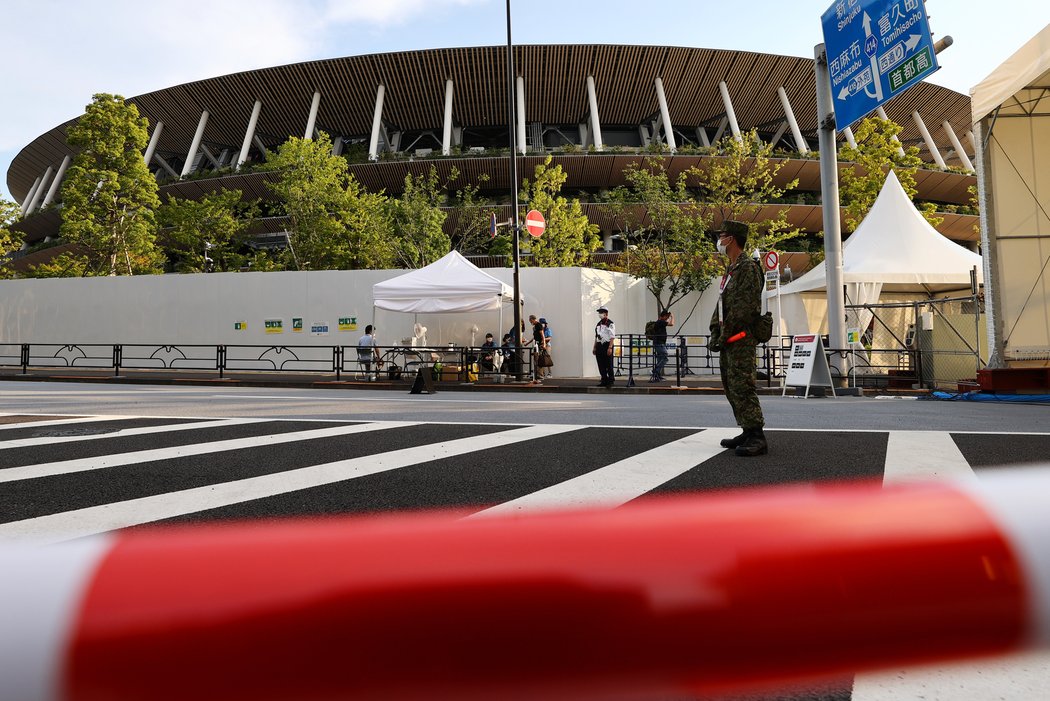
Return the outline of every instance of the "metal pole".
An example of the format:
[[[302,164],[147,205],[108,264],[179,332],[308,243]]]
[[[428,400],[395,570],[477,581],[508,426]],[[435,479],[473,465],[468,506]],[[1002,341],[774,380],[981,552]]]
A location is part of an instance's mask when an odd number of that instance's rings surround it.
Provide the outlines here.
[[[522,344],[521,330],[520,281],[520,233],[518,224],[519,208],[517,185],[518,181],[515,120],[515,74],[511,22],[511,1],[506,0],[507,38],[507,66],[508,126],[510,146],[509,150],[512,202],[511,224],[513,239],[513,305],[514,309],[513,334],[515,345],[515,351],[519,358],[516,369],[516,377],[519,381],[523,379],[521,358]]]
[[[818,132],[819,142],[824,234],[829,337],[831,347],[840,351],[845,348],[845,310],[842,275],[842,248],[839,212],[839,195],[837,163],[836,127],[832,108],[833,102],[825,45],[819,43],[815,48],[815,64]],[[839,357],[842,365],[839,369],[839,386],[848,381],[848,359],[843,352]]]

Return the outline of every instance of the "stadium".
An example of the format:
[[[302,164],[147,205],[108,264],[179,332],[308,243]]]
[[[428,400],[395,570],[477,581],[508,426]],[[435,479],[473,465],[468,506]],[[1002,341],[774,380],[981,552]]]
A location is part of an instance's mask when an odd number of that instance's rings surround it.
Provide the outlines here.
[[[433,164],[445,178],[455,169],[461,174],[452,187],[484,182],[482,195],[509,211],[507,68],[504,46],[424,50],[335,58],[242,72],[188,83],[129,98],[149,123],[151,139],[144,157],[160,183],[161,195],[192,199],[223,188],[241,190],[246,198],[274,199],[265,182],[272,175],[252,168],[291,136],[311,137],[322,131],[333,137],[333,153],[347,156],[353,176],[368,189],[398,195],[407,174],[424,174]],[[755,129],[785,162],[777,179],[799,183],[770,213],[787,207],[789,223],[811,233],[822,230],[814,79],[812,59],[750,52],[662,46],[592,45],[526,45],[515,47],[519,173],[527,175],[549,155],[569,175],[564,189],[579,198],[589,219],[601,228],[608,251],[623,243],[615,239],[616,220],[597,194],[624,183],[623,169],[648,152],[663,152],[671,176],[714,156],[709,146],[724,137]],[[969,97],[924,82],[884,106],[886,115],[902,127],[901,144],[918,146],[925,167],[916,173],[917,200],[934,203],[943,219],[937,230],[951,239],[972,246],[977,238],[969,188],[975,185]],[[51,257],[55,250],[31,251],[58,237],[61,181],[74,152],[65,140],[70,121],[47,130],[19,152],[6,175],[9,190],[22,206],[23,255]],[[280,216],[260,221],[259,238],[280,241],[286,227]]]

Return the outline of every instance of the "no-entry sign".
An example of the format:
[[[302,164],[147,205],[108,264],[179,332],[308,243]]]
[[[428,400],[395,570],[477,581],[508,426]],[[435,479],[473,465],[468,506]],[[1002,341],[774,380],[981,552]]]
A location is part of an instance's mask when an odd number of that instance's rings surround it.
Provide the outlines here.
[[[764,255],[763,260],[766,270],[771,271],[777,270],[779,266],[779,254],[775,251],[769,251]]]
[[[526,228],[529,234],[534,237],[541,237],[545,230],[545,220],[542,214],[536,210],[530,210],[527,214],[525,221]]]

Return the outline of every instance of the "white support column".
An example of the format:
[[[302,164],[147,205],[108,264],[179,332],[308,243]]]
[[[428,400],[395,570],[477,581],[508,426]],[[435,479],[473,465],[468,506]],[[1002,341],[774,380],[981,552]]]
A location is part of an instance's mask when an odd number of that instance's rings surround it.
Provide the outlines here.
[[[977,145],[975,139],[973,129],[967,131],[966,136],[968,142],[971,148],[975,155],[975,158],[978,158],[978,152]]]
[[[900,157],[905,157],[905,152],[897,136],[896,135],[892,137],[892,141],[896,142],[898,144],[897,151]],[[884,120],[891,121],[888,116],[881,104],[876,110],[877,115]]]
[[[777,130],[772,137],[770,141],[771,146],[775,147],[780,140],[786,132],[788,128],[788,124],[786,120],[780,124]]]
[[[912,117],[921,134],[930,153],[938,167],[944,169],[946,165],[930,133],[917,109],[912,113]]]
[[[211,152],[205,144],[201,144],[201,150],[205,157],[212,163],[215,168],[220,168],[221,166],[219,159]]]
[[[255,137],[255,133],[262,106],[261,101],[256,100],[248,124],[236,165],[239,168],[247,161],[252,141]]]
[[[153,160],[160,165],[167,172],[174,178],[180,178],[179,173],[177,173],[165,159],[158,154],[154,154]]]
[[[742,143],[741,132],[736,118],[735,113],[728,90],[727,84],[723,81],[719,83],[719,89],[726,112],[726,118],[729,120],[729,124],[735,140]]]
[[[209,114],[206,109],[202,113],[182,170],[180,177],[186,177],[192,171],[194,160],[200,147]]]
[[[66,155],[63,160],[56,174],[55,178],[44,199],[41,205],[42,208],[45,208],[51,204],[56,196],[67,169],[71,162],[71,156]]]
[[[28,207],[36,193],[42,179],[38,176],[23,202],[20,208],[19,216],[25,216]]]
[[[783,87],[779,87],[778,92],[784,112],[792,133],[797,149],[800,153],[805,154],[809,152],[809,148],[801,133],[800,129],[788,97]]]
[[[525,98],[524,81],[523,76],[516,76],[516,106],[517,128],[516,143],[520,154],[524,155],[527,151],[526,134]]]
[[[163,130],[164,125],[162,121],[157,121],[154,128],[153,133],[144,154],[144,163],[148,166],[151,161],[159,140],[159,138]]]
[[[846,127],[842,132],[847,142],[852,149],[857,149],[857,143],[854,135],[850,127]]]
[[[452,79],[447,79],[445,89],[444,115],[442,145],[442,154],[446,156],[450,155],[452,134],[452,119],[454,92],[454,85]]]
[[[715,134],[712,140],[713,143],[717,144],[721,139],[723,135],[728,124],[728,119],[725,117],[723,117],[719,124]]]
[[[654,82],[660,108],[661,117],[666,144],[672,153],[677,150],[667,102],[661,77],[657,76]]]
[[[696,132],[699,140],[704,147],[711,147],[711,142],[708,137],[705,127],[697,127]]]
[[[378,160],[378,144],[379,134],[382,122],[382,112],[385,88],[381,83],[377,89],[375,105],[368,154],[369,160],[374,161]]]
[[[265,145],[256,133],[252,140],[253,142],[263,155],[264,157],[268,155],[268,150]]]
[[[339,156],[342,154],[344,147],[344,140],[342,136],[338,136],[333,139],[332,149],[331,154],[334,156]]]
[[[600,125],[600,121],[596,96],[595,82],[593,76],[588,75],[587,80],[587,86],[590,115],[590,126],[594,145],[596,151],[603,151],[603,142]]]
[[[36,210],[38,202],[42,198],[45,188],[49,182],[53,171],[52,167],[48,166],[40,180],[35,192],[26,210],[26,214],[27,216],[31,214]]]
[[[580,139],[580,146],[584,148],[588,147],[588,139],[589,135],[588,130],[588,122],[584,122],[577,125]]]
[[[313,95],[310,111],[304,135],[304,140],[312,140],[314,133],[321,98],[321,94],[318,90]]]
[[[967,170],[973,172],[974,168],[957,135],[953,129],[949,121],[944,120],[942,125],[952,144],[956,152],[958,158]]]

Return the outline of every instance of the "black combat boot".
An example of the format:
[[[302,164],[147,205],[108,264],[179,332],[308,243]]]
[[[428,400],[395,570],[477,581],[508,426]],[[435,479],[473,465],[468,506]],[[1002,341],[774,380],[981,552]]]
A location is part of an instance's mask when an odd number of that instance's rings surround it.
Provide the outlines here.
[[[720,440],[720,445],[725,448],[734,449],[745,443],[750,436],[750,431],[744,430],[740,434],[732,438],[728,438]]]
[[[748,431],[749,437],[740,445],[735,448],[735,455],[743,457],[750,457],[767,454],[768,452],[768,445],[763,430],[760,428]]]

